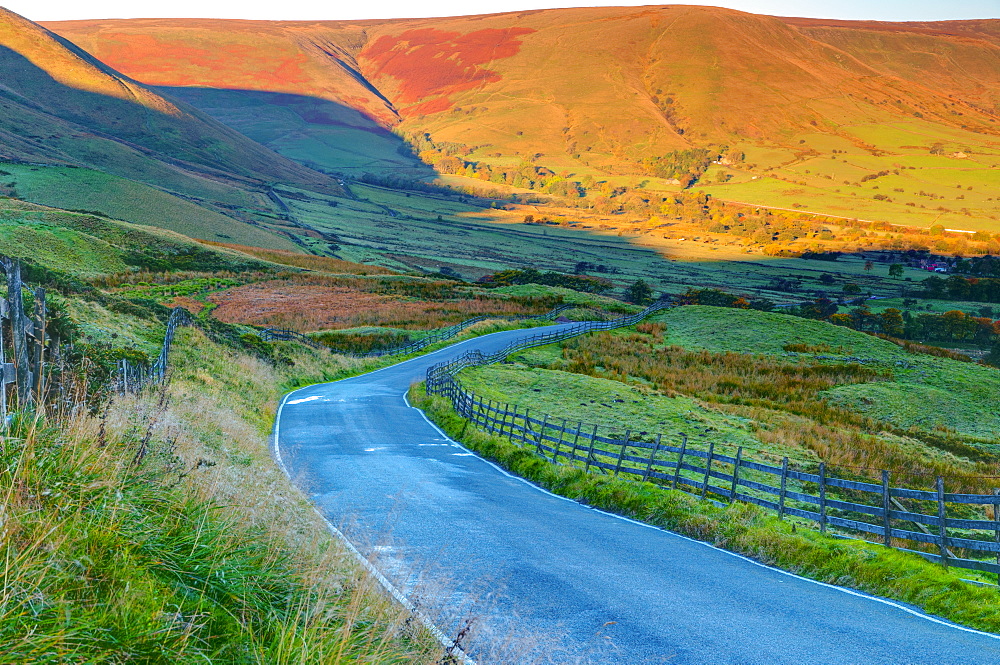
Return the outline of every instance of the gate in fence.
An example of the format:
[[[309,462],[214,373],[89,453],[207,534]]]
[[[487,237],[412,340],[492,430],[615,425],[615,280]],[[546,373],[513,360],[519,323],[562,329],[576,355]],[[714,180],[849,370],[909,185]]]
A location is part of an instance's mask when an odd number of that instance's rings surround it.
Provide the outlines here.
[[[598,427],[542,414],[532,414],[528,408],[486,400],[463,387],[457,376],[462,369],[496,363],[517,351],[559,341],[588,332],[632,325],[664,305],[655,305],[644,312],[615,321],[583,324],[571,328],[523,338],[490,355],[474,351],[428,369],[426,383],[428,393],[448,397],[456,411],[475,425],[495,435],[504,436],[553,463],[582,467],[585,471],[656,483],[660,488],[679,489],[705,498],[748,502],[775,512],[780,516],[792,515],[816,521],[823,533],[833,526],[854,537],[876,537],[880,543],[950,566],[1000,574],[1000,494],[967,494],[946,492],[944,477],[937,477],[932,490],[892,487],[889,471],[882,471],[879,483],[833,477],[824,463],[811,463],[815,470],[796,469],[786,456],[779,465],[747,458],[743,446],[724,451],[712,443],[705,448],[689,444],[686,435],[680,434],[677,446],[664,441],[663,434],[641,436],[628,431],[622,436],[601,435]],[[900,545],[900,541],[931,544],[937,552],[916,551]],[[990,556],[991,560],[971,557],[972,552]]]

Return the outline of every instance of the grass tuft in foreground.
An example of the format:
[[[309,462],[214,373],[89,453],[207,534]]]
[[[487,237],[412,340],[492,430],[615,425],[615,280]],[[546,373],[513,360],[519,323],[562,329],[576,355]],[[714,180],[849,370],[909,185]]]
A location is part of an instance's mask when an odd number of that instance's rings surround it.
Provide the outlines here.
[[[495,436],[469,426],[469,422],[457,414],[445,398],[427,395],[422,385],[411,388],[410,403],[421,409],[451,437],[504,468],[551,491],[593,507],[631,517],[751,557],[755,560],[814,579],[913,604],[929,613],[985,631],[1000,632],[1000,591],[969,585],[959,575],[914,556],[861,541],[832,538],[780,519],[753,505],[738,503],[723,507],[679,491],[663,490],[652,484],[623,480],[551,463],[501,437]]]

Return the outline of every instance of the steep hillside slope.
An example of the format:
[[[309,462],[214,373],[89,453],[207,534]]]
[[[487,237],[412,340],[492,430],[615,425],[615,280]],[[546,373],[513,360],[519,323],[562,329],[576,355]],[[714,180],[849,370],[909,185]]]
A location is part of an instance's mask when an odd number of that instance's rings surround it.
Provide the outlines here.
[[[4,192],[45,204],[93,209],[127,219],[176,228],[176,220],[185,219],[183,232],[193,236],[222,240],[238,238],[246,242],[286,248],[293,246],[270,230],[258,228],[276,214],[266,194],[274,183],[287,183],[315,191],[338,194],[343,191],[336,181],[279,155],[185,103],[168,98],[119,73],[57,35],[9,11],[0,9],[0,67],[4,73],[0,89],[0,162],[8,162],[4,175],[14,177]],[[50,167],[76,167],[71,171],[52,171]]]
[[[61,153],[85,165],[124,170],[129,166],[123,162],[152,158],[186,170],[205,175],[292,182],[336,188],[325,178],[277,156],[186,104],[175,102],[120,74],[51,32],[7,10],[0,11],[0,62],[3,68],[4,128],[10,139],[7,157],[35,157],[51,159]],[[133,160],[121,159],[128,151],[138,153]],[[101,145],[109,140],[119,144],[113,147]]]

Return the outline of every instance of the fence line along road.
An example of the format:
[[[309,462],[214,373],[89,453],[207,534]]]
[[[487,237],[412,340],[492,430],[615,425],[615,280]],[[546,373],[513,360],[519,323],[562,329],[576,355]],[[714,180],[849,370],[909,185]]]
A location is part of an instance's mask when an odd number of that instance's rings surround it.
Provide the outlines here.
[[[181,307],[175,307],[172,311],[167,323],[163,342],[157,360],[147,367],[142,365],[134,364],[123,358],[119,362],[119,393],[140,392],[145,386],[162,382],[165,378],[169,363],[169,355],[177,326],[191,325],[193,320],[189,312]]]
[[[883,545],[910,552],[944,565],[1000,574],[1000,494],[946,493],[944,477],[938,476],[932,490],[892,487],[890,473],[882,470],[880,484],[831,476],[824,462],[813,473],[792,468],[786,456],[778,466],[744,457],[744,447],[734,446],[734,454],[722,454],[712,442],[704,450],[689,444],[687,436],[681,433],[679,445],[664,444],[663,435],[627,432],[622,436],[602,436],[597,425],[587,426],[544,414],[531,414],[529,408],[487,400],[464,387],[456,376],[462,369],[498,363],[512,354],[529,348],[561,341],[580,334],[628,326],[669,305],[659,303],[638,314],[607,322],[589,322],[556,332],[538,334],[523,338],[492,354],[471,351],[451,361],[429,367],[426,377],[427,393],[447,397],[456,411],[480,428],[528,448],[551,463],[581,466],[585,471],[656,483],[661,488],[677,489],[706,498],[748,502],[775,512],[780,516],[793,515],[817,522],[822,533],[835,526],[849,533],[877,537]],[[893,540],[931,544],[937,547],[937,554],[900,547]],[[992,506],[993,519],[978,519],[982,506]],[[996,557],[995,562],[970,558],[970,551]]]
[[[544,314],[538,315],[500,317],[496,316],[484,315],[475,317],[446,328],[437,329],[420,339],[390,348],[377,350],[359,354],[351,353],[340,353],[340,355],[359,358],[379,357],[412,353],[438,342],[450,339],[474,324],[490,319],[502,319],[514,321],[523,320],[553,320],[562,312],[578,306],[566,303]],[[288,329],[268,328],[261,331],[259,335],[263,341],[296,341],[317,349],[330,348],[305,335]]]

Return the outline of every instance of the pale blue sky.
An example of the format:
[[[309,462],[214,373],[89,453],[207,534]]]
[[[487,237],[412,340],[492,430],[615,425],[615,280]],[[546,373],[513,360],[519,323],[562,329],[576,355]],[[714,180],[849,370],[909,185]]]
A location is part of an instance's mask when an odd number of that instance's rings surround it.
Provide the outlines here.
[[[582,0],[480,0],[476,3],[465,0],[370,0],[366,2],[337,2],[309,0],[284,0],[264,2],[220,0],[0,0],[4,7],[37,21],[95,18],[125,18],[150,17],[275,19],[280,20],[393,18],[427,16],[444,16],[570,6],[641,5],[651,3],[638,1],[607,2]],[[709,4],[762,14],[827,18],[902,21],[941,20],[977,18],[1000,18],[1000,0],[835,0],[721,0],[717,2],[687,2],[675,4]]]

